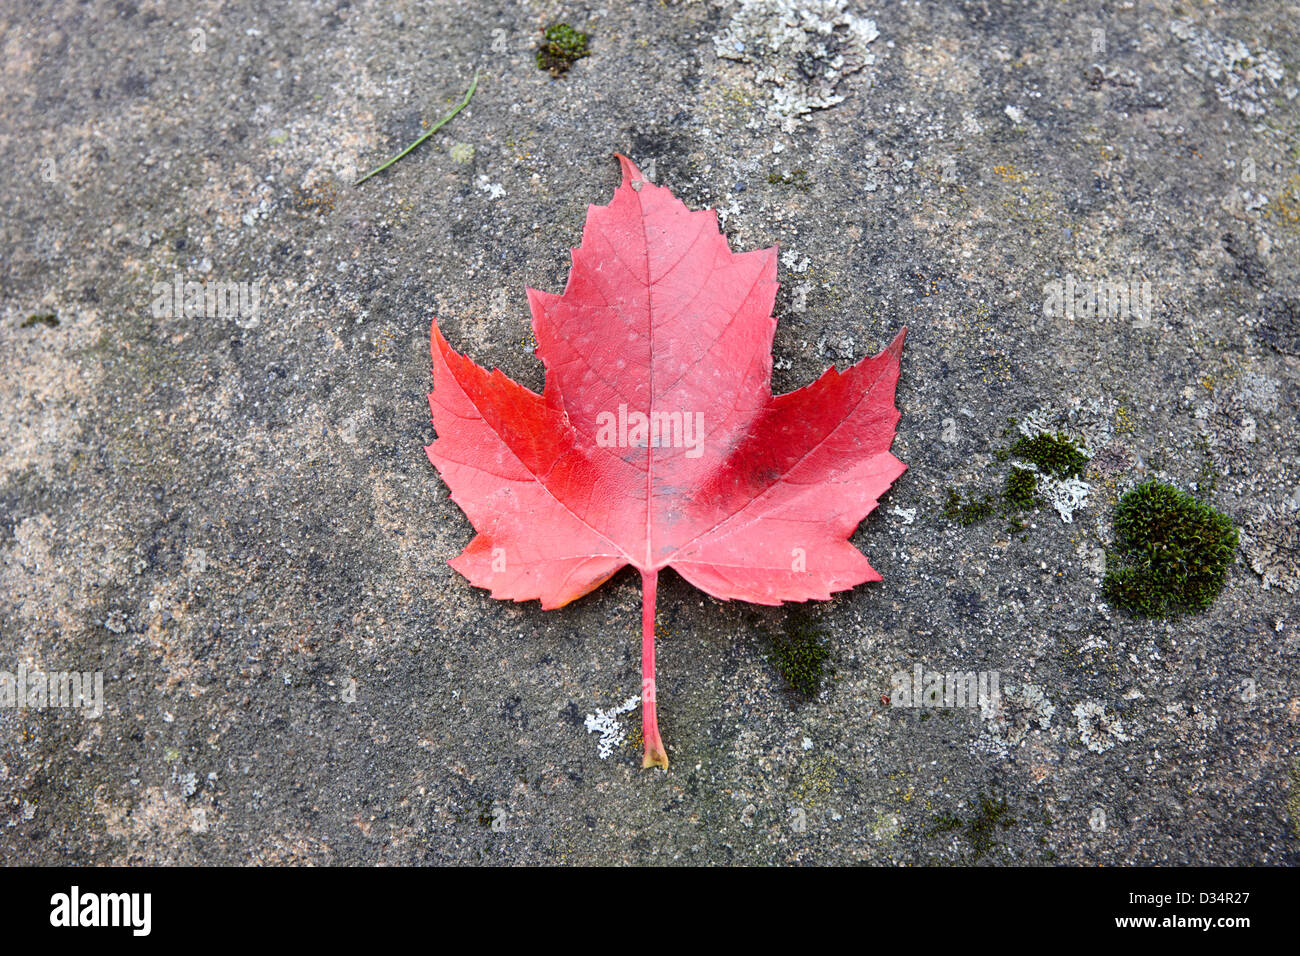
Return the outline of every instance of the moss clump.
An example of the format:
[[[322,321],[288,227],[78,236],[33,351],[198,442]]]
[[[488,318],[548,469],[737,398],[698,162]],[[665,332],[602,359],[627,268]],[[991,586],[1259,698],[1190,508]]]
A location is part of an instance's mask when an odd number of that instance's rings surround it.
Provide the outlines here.
[[[981,500],[973,500],[963,503],[955,490],[949,486],[942,511],[944,516],[959,523],[962,527],[968,527],[981,521],[993,514],[993,505],[991,500],[987,497]]]
[[[786,623],[783,634],[773,637],[770,660],[790,688],[800,695],[810,699],[816,697],[826,673],[829,651],[824,643],[824,630],[815,623],[797,612],[792,612]]]
[[[985,795],[981,795],[979,809],[967,824],[965,830],[965,835],[970,842],[974,853],[974,859],[978,859],[993,848],[998,827],[1008,830],[1015,822],[1015,818],[1011,816],[1007,802],[1003,800],[996,801]]]
[[[1126,493],[1117,505],[1114,517],[1115,549],[1102,585],[1105,600],[1138,616],[1166,617],[1205,609],[1211,605],[1221,590],[1238,542],[1238,531],[1227,516],[1170,485],[1150,480]]]
[[[1013,467],[1007,477],[1004,484],[1003,497],[1010,505],[1023,510],[1030,510],[1034,505],[1038,479],[1034,472],[1023,468]]]
[[[21,324],[21,328],[30,328],[36,325],[43,325],[49,328],[57,327],[60,323],[55,313],[51,312],[47,313],[39,313],[28,316]]]
[[[576,31],[568,23],[554,23],[544,29],[543,40],[537,51],[536,61],[539,68],[546,70],[554,77],[562,76],[578,60],[589,56],[589,38],[587,34]]]
[[[960,818],[953,814],[941,813],[943,814],[937,814],[933,817],[932,826],[928,833],[931,836],[943,833],[954,832],[962,828],[962,822]]]
[[[803,192],[807,192],[812,187],[807,169],[799,168],[789,174],[785,174],[775,171],[768,173],[768,183],[774,185],[791,185]]]
[[[1010,447],[1011,454],[1018,458],[1035,464],[1041,471],[1061,478],[1080,477],[1087,466],[1088,459],[1079,445],[1063,434],[1054,435],[1041,433],[1032,437],[1022,436]]]
[[[978,807],[970,818],[964,821],[956,815],[948,813],[934,815],[928,834],[933,835],[960,831],[971,845],[974,860],[978,860],[995,846],[998,829],[1008,829],[1016,822],[1005,799],[996,800],[982,793],[978,799]]]

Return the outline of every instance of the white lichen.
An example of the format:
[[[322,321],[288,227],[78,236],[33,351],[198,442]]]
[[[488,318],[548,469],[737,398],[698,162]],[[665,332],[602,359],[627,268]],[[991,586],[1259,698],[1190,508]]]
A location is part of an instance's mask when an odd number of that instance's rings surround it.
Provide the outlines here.
[[[1056,510],[1063,523],[1073,523],[1074,512],[1086,505],[1092,490],[1092,485],[1082,479],[1073,477],[1061,478],[1042,471],[1034,463],[1025,461],[1016,461],[1016,468],[1034,473],[1037,478],[1037,491],[1047,503]]]
[[[619,715],[632,711],[639,703],[640,698],[635,696],[629,698],[620,706],[607,710],[597,709],[595,714],[588,714],[585,718],[585,726],[588,733],[599,733],[598,748],[598,755],[602,760],[608,758],[616,747],[621,745],[626,738],[626,732],[621,722],[617,719]]]
[[[917,508],[904,509],[896,505],[890,508],[889,513],[893,514],[899,517],[904,525],[911,525],[915,520],[917,513]]]
[[[1201,70],[1212,80],[1219,99],[1226,106],[1251,118],[1262,116],[1267,110],[1267,97],[1276,90],[1286,75],[1278,54],[1266,47],[1253,50],[1242,41],[1227,36],[1220,38],[1186,20],[1173,20],[1169,26],[1173,35],[1184,43]]]
[[[1041,434],[1054,435],[1064,433],[1082,438],[1078,450],[1090,460],[1094,449],[1104,448],[1112,443],[1116,403],[1109,401],[1076,398],[1065,408],[1042,407],[1032,410],[1018,425],[1019,432],[1030,439]],[[1079,477],[1060,478],[1042,471],[1031,462],[1017,462],[1017,467],[1037,473],[1038,489],[1045,501],[1055,509],[1064,523],[1073,523],[1074,512],[1085,506],[1092,490],[1092,484]]]
[[[1039,729],[1045,730],[1049,728],[1056,708],[1050,701],[1041,687],[1033,684],[1025,684],[1018,696],[1027,713],[1029,722],[1037,725]]]
[[[501,198],[506,194],[504,188],[499,184],[491,182],[488,174],[480,174],[475,181],[475,185],[478,190],[487,194],[493,200]]]
[[[1086,701],[1076,705],[1072,712],[1076,719],[1076,725],[1081,740],[1088,750],[1098,753],[1106,752],[1120,742],[1127,742],[1132,738],[1124,732],[1122,720],[1117,716],[1108,714],[1103,704],[1093,701]]]
[[[1078,478],[1058,478],[1049,474],[1039,473],[1039,490],[1045,499],[1057,512],[1064,523],[1072,523],[1074,511],[1085,505],[1092,489],[1090,483]]]
[[[1049,731],[1056,708],[1039,685],[1026,683],[1017,687],[1009,684],[1003,693],[987,703],[981,702],[981,714],[984,724],[980,737],[972,743],[972,752],[1005,757],[1011,749],[1023,745],[1031,733]]]
[[[741,0],[721,35],[713,37],[715,53],[720,57],[754,66],[756,83],[771,87],[772,97],[767,114],[787,132],[794,132],[803,116],[834,105],[846,98],[838,90],[842,79],[876,62],[867,46],[880,35],[874,21],[849,13],[846,0]]]
[[[1053,434],[1064,432],[1081,439],[1084,454],[1090,457],[1094,450],[1104,448],[1114,440],[1114,425],[1118,412],[1118,404],[1114,400],[1090,398],[1074,398],[1067,405],[1060,407],[1050,405],[1037,408],[1028,414],[1017,426],[1020,433],[1030,438],[1041,433]]]
[[[188,798],[194,795],[198,787],[198,778],[196,772],[184,772],[178,767],[173,770],[171,777],[172,782],[178,785],[183,796]]]

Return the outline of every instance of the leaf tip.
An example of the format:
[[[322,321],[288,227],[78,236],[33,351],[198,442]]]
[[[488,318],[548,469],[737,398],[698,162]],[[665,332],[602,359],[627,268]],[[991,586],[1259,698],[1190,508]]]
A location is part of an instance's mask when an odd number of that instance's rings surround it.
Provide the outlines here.
[[[887,350],[897,359],[901,356],[902,349],[908,332],[908,328],[905,324],[901,329],[892,343],[888,346]]]
[[[638,181],[644,181],[644,175],[636,165],[626,156],[620,153],[614,153],[615,157],[619,160],[623,178],[622,186],[626,186]]]

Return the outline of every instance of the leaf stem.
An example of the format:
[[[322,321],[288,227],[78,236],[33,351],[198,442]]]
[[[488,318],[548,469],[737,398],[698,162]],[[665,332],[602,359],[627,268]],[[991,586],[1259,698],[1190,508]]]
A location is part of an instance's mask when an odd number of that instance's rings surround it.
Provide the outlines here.
[[[383,171],[404,157],[424,142],[454,117],[468,104],[476,89],[479,74],[476,70],[471,84],[464,98],[459,104],[401,152],[355,181],[354,186],[360,185],[368,179]]]
[[[655,676],[655,633],[654,629],[657,588],[657,570],[642,570],[643,599],[642,618],[642,714],[644,746],[643,768],[658,766],[668,769],[668,758],[661,739],[657,722],[657,698]]]

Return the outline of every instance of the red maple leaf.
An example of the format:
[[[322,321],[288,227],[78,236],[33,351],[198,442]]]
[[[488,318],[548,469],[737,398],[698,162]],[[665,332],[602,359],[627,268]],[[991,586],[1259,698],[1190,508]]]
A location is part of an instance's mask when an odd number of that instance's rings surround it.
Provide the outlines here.
[[[547,369],[541,396],[451,350],[434,320],[431,332],[434,386],[429,397],[437,439],[425,450],[478,533],[451,566],[496,599],[540,600],[544,609],[557,608],[591,591],[629,563],[641,573],[644,766],[668,766],[657,725],[654,667],[654,616],[658,572],[667,566],[714,597],[767,604],[818,599],[881,577],[847,539],[906,466],[889,452],[899,414],[893,403],[905,328],[886,350],[841,372],[832,367],[807,387],[776,397],[770,393],[777,249],[732,253],[712,211],[693,211],[619,155],[624,180],[608,206],[591,206],[563,295],[528,290],[538,354]]]

